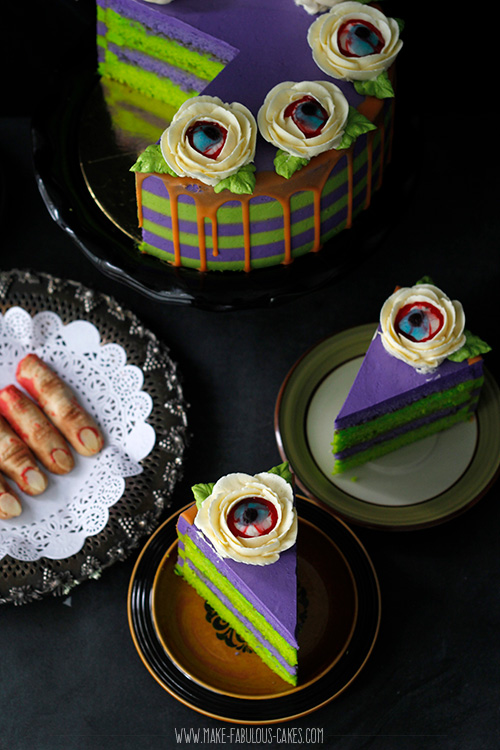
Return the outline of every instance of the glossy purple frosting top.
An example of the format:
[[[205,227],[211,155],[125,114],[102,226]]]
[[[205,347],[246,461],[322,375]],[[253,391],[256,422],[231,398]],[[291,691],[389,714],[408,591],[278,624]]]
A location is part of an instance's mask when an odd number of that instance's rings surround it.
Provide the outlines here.
[[[385,412],[390,401],[391,409],[398,409],[412,401],[451,387],[466,380],[479,377],[482,373],[482,360],[470,365],[467,360],[458,364],[447,359],[432,373],[423,374],[404,362],[388,354],[384,348],[378,330],[364,357],[362,365],[347,397],[336,419],[336,427],[340,429],[356,424],[362,419],[373,418]]]
[[[314,62],[307,40],[307,31],[315,18],[291,0],[175,0],[167,5],[158,5],[141,0],[99,0],[100,5],[113,8],[121,14],[136,19],[156,31],[164,29],[167,35],[178,39],[182,43],[212,54],[216,53],[228,62],[227,66],[203,93],[219,97],[225,102],[237,101],[243,103],[256,115],[268,92],[273,86],[284,81],[333,80],[321,71]],[[356,93],[352,84],[335,80],[354,107],[364,99]]]

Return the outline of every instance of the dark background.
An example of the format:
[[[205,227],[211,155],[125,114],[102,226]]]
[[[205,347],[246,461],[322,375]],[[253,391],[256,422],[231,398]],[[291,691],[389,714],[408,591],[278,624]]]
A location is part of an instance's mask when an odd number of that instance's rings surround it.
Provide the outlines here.
[[[167,345],[182,374],[191,436],[182,478],[174,497],[175,508],[190,501],[189,485],[232,471],[258,471],[279,461],[273,429],[274,404],[281,384],[290,367],[310,346],[336,330],[376,320],[380,306],[395,284],[410,285],[425,274],[465,307],[468,325],[497,348],[487,359],[488,367],[498,380],[498,299],[500,287],[498,177],[492,151],[497,141],[486,62],[472,47],[471,32],[454,9],[393,3],[395,14],[407,20],[398,82],[402,96],[397,125],[415,134],[406,157],[413,188],[404,207],[396,211],[380,247],[329,285],[281,305],[221,313],[155,302],[100,273],[49,215],[37,189],[33,171],[30,120],[52,90],[53,82],[84,45],[93,44],[94,3],[82,0],[19,3],[3,12],[0,172],[2,183],[0,269],[29,268],[74,280],[111,295],[131,309]],[[383,604],[382,627],[374,652],[363,672],[341,697],[290,727],[324,727],[325,746],[348,750],[370,748],[497,749],[500,739],[498,699],[500,605],[498,534],[500,510],[497,484],[467,513],[441,526],[417,532],[355,530],[371,556],[380,580]],[[175,747],[174,727],[219,727],[219,723],[193,712],[166,693],[148,674],[134,649],[127,622],[125,597],[136,554],[106,571],[98,582],[86,582],[72,591],[71,607],[55,596],[21,607],[6,604],[0,609],[1,700],[0,749],[25,750]]]

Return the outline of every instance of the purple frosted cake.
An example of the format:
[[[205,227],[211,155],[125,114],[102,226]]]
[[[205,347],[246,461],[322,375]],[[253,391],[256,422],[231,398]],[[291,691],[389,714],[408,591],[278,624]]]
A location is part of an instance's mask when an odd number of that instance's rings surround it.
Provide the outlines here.
[[[385,167],[390,160],[394,107],[394,61],[401,47],[400,23],[365,2],[327,0],[321,5],[311,0],[231,0],[176,0],[164,6],[141,0],[97,0],[99,70],[104,79],[128,86],[148,99],[166,102],[165,117],[170,126],[134,165],[142,240],[140,250],[176,265],[208,270],[245,270],[284,263],[306,253],[317,251],[338,232],[351,226],[355,216],[369,206],[373,192],[381,186]],[[140,107],[133,104],[128,113],[140,118]]]
[[[176,570],[238,634],[260,657],[264,663],[285,681],[297,685],[297,559],[296,550],[297,518],[287,464],[254,476],[241,473],[227,475],[214,484],[197,485],[193,488],[197,502],[180,515],[177,526],[178,536],[178,558]]]
[[[490,350],[489,346],[464,328],[465,320],[461,304],[448,298],[441,290],[424,280],[413,287],[397,289],[388,299],[382,308],[379,326],[367,351],[357,376],[335,421],[333,448],[335,461],[333,474],[346,471],[427,436],[449,428],[472,417],[476,408],[483,380],[483,363],[481,355]]]

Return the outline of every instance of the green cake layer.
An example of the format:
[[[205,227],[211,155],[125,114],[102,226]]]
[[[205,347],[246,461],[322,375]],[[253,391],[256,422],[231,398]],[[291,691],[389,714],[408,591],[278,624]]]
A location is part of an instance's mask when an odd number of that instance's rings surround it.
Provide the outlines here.
[[[99,59],[98,69],[103,78],[110,79],[129,85],[146,95],[168,103],[176,109],[189,98],[196,95],[224,69],[225,63],[202,51],[189,48],[167,36],[157,35],[137,21],[124,17],[111,8],[104,8],[98,4],[97,9],[98,32],[97,39]],[[138,57],[143,62],[138,66]],[[161,75],[157,74],[161,68]]]
[[[273,656],[270,652],[242,622],[203,581],[201,577],[185,561],[182,566],[177,565],[175,571],[188,583],[192,586],[195,590],[217,613],[246,643],[261,659],[267,666],[286,682],[295,686],[297,682],[297,678],[289,673]]]
[[[176,563],[176,572],[195,588],[208,602],[235,630],[272,670],[289,683],[296,685],[296,675],[291,675],[258,639],[217,596],[204,582],[203,578],[210,582],[251,624],[259,633],[264,641],[274,647],[288,664],[294,668],[297,664],[297,652],[270,624],[262,614],[219,572],[214,564],[206,557],[186,534],[178,533],[179,541],[179,557],[183,564]],[[199,573],[198,577],[188,564],[188,560]]]
[[[106,78],[103,82],[103,91],[107,108],[112,120],[113,128],[119,139],[127,141],[131,138],[138,138],[141,145],[145,142],[154,142],[165,127],[165,122],[170,122],[175,114],[176,108],[147,96],[125,84],[114,81]]]
[[[411,444],[421,439],[448,429],[456,424],[469,420],[478,400],[478,396],[468,400],[465,406],[458,410],[414,429],[411,428],[411,422],[408,426],[408,431],[396,437],[370,445],[365,450],[360,450],[345,458],[340,458],[336,456],[333,474],[341,473],[375,459],[382,457],[395,450]]]
[[[480,377],[457,385],[447,390],[431,394],[408,405],[398,410],[386,413],[376,418],[363,423],[335,431],[333,442],[334,453],[338,453],[357,445],[377,438],[386,433],[403,426],[436,413],[460,406],[470,400],[472,392],[481,389],[484,378]]]

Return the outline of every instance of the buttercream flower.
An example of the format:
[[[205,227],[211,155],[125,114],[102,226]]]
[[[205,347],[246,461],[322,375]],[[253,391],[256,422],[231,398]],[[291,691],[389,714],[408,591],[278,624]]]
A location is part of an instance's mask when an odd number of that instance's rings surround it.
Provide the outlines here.
[[[229,474],[216,482],[211,493],[202,503],[195,518],[194,523],[212,543],[217,553],[222,557],[254,565],[266,565],[276,562],[279,558],[280,553],[291,547],[296,541],[297,529],[297,516],[293,501],[292,486],[278,474],[264,472],[253,476],[242,473]]]
[[[344,0],[323,0],[323,2],[319,2],[316,0],[295,0],[295,4],[298,6],[302,6],[309,14],[314,14],[321,13],[327,10],[334,5],[340,2],[344,2]]]
[[[399,25],[395,19],[389,18],[376,8],[353,1],[347,0],[335,4],[329,12],[320,16],[311,24],[308,34],[308,40],[315,61],[319,68],[334,78],[355,81],[373,80],[389,68],[394,61],[403,44],[399,37]]]
[[[451,299],[435,285],[422,283],[409,288],[401,288],[389,297],[383,306],[380,315],[381,339],[384,347],[388,353],[412,366],[420,372],[426,373],[431,372],[452,354],[460,349],[465,343],[466,338],[464,333],[465,317],[461,303]]]
[[[232,175],[253,160],[255,153],[257,126],[254,117],[244,105],[235,102],[231,104],[223,103],[219,98],[201,95],[188,100],[179,109],[174,116],[170,125],[162,134],[160,143],[163,156],[167,164],[178,176],[195,178],[208,185],[215,186],[219,181]]]
[[[278,148],[298,157],[310,158],[340,145],[349,112],[349,105],[343,93],[335,84],[325,81],[304,81],[299,83],[285,82],[276,85],[267,95],[257,117],[260,132],[264,138]]]

